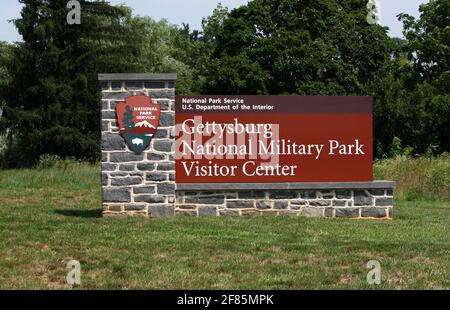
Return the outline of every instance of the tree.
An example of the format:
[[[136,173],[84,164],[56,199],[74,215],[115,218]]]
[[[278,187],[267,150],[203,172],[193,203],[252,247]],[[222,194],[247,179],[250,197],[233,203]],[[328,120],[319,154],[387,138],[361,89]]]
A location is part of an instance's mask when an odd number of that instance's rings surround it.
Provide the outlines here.
[[[19,19],[15,20],[15,24],[23,39],[13,50],[13,60],[9,67],[11,78],[5,93],[6,105],[1,127],[4,131],[8,128],[12,134],[12,138],[3,157],[3,164],[11,167],[33,165],[41,154],[52,154],[64,157],[74,157],[93,161],[99,159],[100,121],[100,94],[97,74],[101,72],[132,72],[141,70],[142,49],[139,42],[140,30],[134,27],[130,9],[122,6],[112,6],[103,1],[81,1],[82,13],[82,21],[80,25],[68,25],[66,21],[67,9],[65,0],[20,0],[24,5]]]
[[[10,76],[8,68],[12,60],[12,55],[13,45],[0,41],[0,109],[2,109],[5,104],[4,101],[4,92]]]
[[[393,45],[387,34],[387,30],[380,26],[367,24],[366,0],[319,0],[315,1],[299,0],[254,0],[245,5],[231,11],[223,21],[211,27],[209,35],[215,42],[214,50],[205,73],[206,78],[204,88],[205,93],[260,94],[284,94],[339,95],[366,94],[365,85],[374,78],[379,70],[388,59]]]
[[[156,21],[148,17],[136,17],[131,18],[129,27],[139,32],[138,37],[134,38],[138,41],[141,57],[139,60],[141,71],[148,72],[174,72],[178,73],[176,94],[190,94],[193,81],[193,69],[187,64],[188,58],[188,53],[190,46],[190,42],[189,38],[185,36],[182,30],[176,26],[169,23],[166,20]]]
[[[432,0],[428,3],[420,6],[420,18],[416,20],[407,14],[400,14],[398,18],[404,22],[404,34],[407,40],[404,48],[411,65],[402,69],[403,85],[407,93],[405,97],[406,103],[403,113],[401,139],[414,149],[418,153],[422,153],[431,147],[437,152],[450,151],[450,131],[448,127],[450,118],[450,2],[445,0]]]
[[[123,120],[125,129],[127,129],[127,130],[135,128],[135,125],[133,121],[133,112],[130,106],[126,106],[126,110],[123,115]]]
[[[0,80],[4,80],[8,78],[9,74],[8,73],[8,65],[10,62],[12,57],[12,53],[13,45],[10,44],[6,42],[0,41]]]
[[[5,99],[4,101],[5,93],[5,88],[9,80],[10,76],[8,69],[9,64],[12,59],[12,53],[13,45],[0,41],[0,125],[1,127],[1,120],[3,116],[3,111],[5,104]],[[0,127],[0,153],[4,151],[5,144],[7,144],[7,140],[6,130],[2,131]]]

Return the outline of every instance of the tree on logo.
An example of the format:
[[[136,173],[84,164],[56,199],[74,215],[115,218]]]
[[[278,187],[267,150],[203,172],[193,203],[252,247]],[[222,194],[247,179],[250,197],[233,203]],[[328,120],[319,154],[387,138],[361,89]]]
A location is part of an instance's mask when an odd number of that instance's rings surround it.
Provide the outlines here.
[[[135,125],[133,121],[133,114],[132,110],[130,106],[126,106],[126,110],[124,113],[123,117],[124,125],[125,129],[131,129],[135,128]]]

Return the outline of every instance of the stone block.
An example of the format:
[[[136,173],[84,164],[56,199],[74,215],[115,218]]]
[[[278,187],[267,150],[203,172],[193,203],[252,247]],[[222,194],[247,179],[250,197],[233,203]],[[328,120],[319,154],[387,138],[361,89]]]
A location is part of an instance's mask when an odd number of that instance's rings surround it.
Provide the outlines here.
[[[125,188],[121,189],[119,189],[113,188],[115,189],[108,188],[104,188],[103,191],[103,201],[106,202],[130,202],[131,200],[131,196],[130,189]]]
[[[350,190],[337,190],[339,191],[335,191],[336,197],[338,199],[350,199],[352,198],[352,194]]]
[[[106,92],[102,94],[102,99],[109,100],[117,100],[122,101],[131,95],[130,94],[129,92]],[[122,84],[120,84],[120,88],[119,88],[120,90],[122,86],[121,86]]]
[[[149,90],[149,93],[152,99],[175,99],[175,93],[173,89],[168,89],[166,90]]]
[[[148,161],[161,161],[165,160],[165,155],[163,154],[148,153],[147,156],[146,155]]]
[[[167,173],[163,173],[151,172],[146,174],[146,181],[158,182],[167,181],[168,179],[168,175]]]
[[[240,216],[240,215],[239,211],[235,210],[223,209],[224,210],[219,210],[220,217],[221,216]]]
[[[262,191],[239,191],[238,194],[239,199],[264,199],[266,196],[266,192]]]
[[[359,217],[360,209],[361,208],[355,208],[351,207],[349,208],[336,208],[336,217],[352,218],[356,218]]]
[[[102,151],[121,151],[125,150],[125,143],[123,139],[120,135],[116,134],[106,133],[102,133],[102,137],[101,146]]]
[[[320,194],[321,194],[321,198],[326,199],[332,199],[336,196],[335,195],[333,191],[321,191]]]
[[[110,161],[114,163],[119,163],[134,162],[138,162],[143,160],[143,154],[136,154],[128,152],[112,152],[114,153],[110,153]]]
[[[307,217],[323,217],[324,215],[324,210],[323,208],[311,207],[306,207],[302,209],[301,215]]]
[[[149,208],[148,212],[150,217],[155,218],[167,217],[174,216],[175,214],[175,206],[171,205],[150,205]]]
[[[313,200],[315,201],[311,201],[310,200],[309,205],[315,207],[330,206],[331,205],[331,201],[329,200]]]
[[[162,128],[158,129],[154,137],[154,139],[162,139],[169,138],[169,134],[168,130],[164,129],[160,129]]]
[[[103,163],[101,166],[102,171],[105,172],[115,171],[117,169],[117,165],[115,164]]]
[[[355,190],[354,193],[354,206],[372,206],[373,204],[373,198],[367,191],[361,190]]]
[[[387,198],[376,198],[375,203],[376,206],[393,206],[393,198],[389,197],[385,197]]]
[[[198,215],[201,216],[217,216],[217,209],[216,207],[202,206],[198,208]]]
[[[333,200],[332,202],[332,206],[339,207],[345,207],[346,205],[346,201],[344,200]]]
[[[115,120],[117,116],[116,117],[116,113],[115,111],[103,110],[102,110],[101,114],[102,120]]]
[[[100,84],[102,91],[110,90],[109,89],[109,82],[105,81],[101,82]]]
[[[177,204],[177,208],[181,209],[182,210],[193,210],[197,209],[197,206],[193,204],[192,205],[182,204]]]
[[[144,83],[144,87],[147,89],[164,89],[165,87],[165,82],[151,81]]]
[[[144,87],[144,83],[139,81],[128,81],[126,82],[125,83],[125,88],[129,90],[134,90],[143,89]]]
[[[101,179],[102,183],[103,186],[107,186],[108,184],[108,182],[109,178],[107,174],[102,173]]]
[[[137,165],[137,169],[141,171],[153,171],[155,168],[155,164],[151,163],[138,163]]]
[[[156,188],[152,186],[147,186],[143,187],[134,187],[133,190],[133,194],[137,195],[142,194],[155,194],[156,192]]]
[[[175,195],[175,184],[173,183],[159,183],[161,184],[157,184],[157,193],[161,195]]]
[[[102,121],[101,124],[101,130],[102,132],[106,132],[109,131],[109,121]]]
[[[165,162],[167,163],[158,163],[157,166],[157,170],[160,171],[174,171],[175,169],[175,163]]]
[[[137,195],[133,197],[135,202],[156,203],[166,203],[165,198],[164,196],[150,195]]]
[[[146,205],[144,204],[128,204],[124,206],[124,210],[127,211],[146,211],[147,209]]]
[[[255,204],[254,201],[235,200],[231,200],[233,201],[227,201],[227,208],[234,209],[243,209],[254,208]]]
[[[176,212],[176,216],[187,217],[197,217],[198,215],[196,210],[177,210]]]
[[[328,208],[325,208],[324,215],[326,217],[334,217],[334,208],[330,207],[326,207]]]
[[[385,190],[383,189],[370,189],[369,192],[371,195],[376,196],[384,196],[385,192]]]
[[[257,201],[256,204],[256,208],[259,209],[265,210],[266,209],[271,209],[272,207],[272,203],[267,201]]]
[[[121,164],[119,167],[119,171],[130,172],[135,171],[136,167],[135,164]]]
[[[269,193],[270,200],[271,199],[294,199],[299,198],[299,196],[298,192],[285,190],[286,191],[273,191]]]
[[[143,180],[141,177],[126,177],[124,178],[112,178],[111,181],[111,186],[127,186],[138,185],[142,184]]]
[[[281,210],[278,212],[278,216],[298,216],[302,213],[298,212],[300,211],[285,210]]]
[[[256,210],[242,210],[241,213],[242,216],[247,217],[254,217],[261,216],[261,212]]]
[[[161,152],[172,152],[172,149],[174,145],[174,142],[170,141],[155,141],[154,140],[153,145],[154,150]]]
[[[109,205],[107,209],[112,212],[122,212],[123,210],[123,206],[121,205]]]
[[[301,194],[301,198],[306,199],[317,199],[317,192],[315,191],[303,191]]]
[[[365,208],[361,208],[361,215],[362,217],[379,218],[384,218],[388,215],[386,211],[386,209],[382,208],[371,207],[367,207]]]
[[[223,195],[206,195],[202,196],[187,196],[185,197],[185,201],[186,203],[203,204],[208,204],[215,205],[224,204],[225,200],[225,196]]]
[[[161,111],[169,111],[170,109],[170,100],[158,100],[158,104],[160,105],[161,109]]]
[[[111,89],[114,90],[121,90],[122,88],[122,82],[112,81],[111,84]]]
[[[287,209],[289,205],[289,202],[287,201],[275,201],[274,204],[274,209]]]
[[[160,126],[163,127],[168,127],[175,126],[175,114],[171,112],[163,112],[161,113],[160,122]]]

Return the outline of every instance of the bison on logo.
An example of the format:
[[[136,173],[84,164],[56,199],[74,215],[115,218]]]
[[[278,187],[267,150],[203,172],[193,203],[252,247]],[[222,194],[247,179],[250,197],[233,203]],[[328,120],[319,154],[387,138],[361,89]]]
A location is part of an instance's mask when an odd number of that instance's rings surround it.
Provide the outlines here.
[[[122,102],[117,105],[116,109],[120,131],[119,132],[124,139],[131,150],[136,153],[142,153],[150,144],[151,140],[157,131],[160,117],[160,105],[152,103],[151,98],[146,96],[131,96],[126,99],[125,102]]]

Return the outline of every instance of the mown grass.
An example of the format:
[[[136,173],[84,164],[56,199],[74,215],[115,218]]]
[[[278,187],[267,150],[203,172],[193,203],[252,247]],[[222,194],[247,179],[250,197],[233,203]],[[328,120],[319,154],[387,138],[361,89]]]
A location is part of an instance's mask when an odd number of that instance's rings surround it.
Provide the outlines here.
[[[101,219],[100,168],[83,164],[70,164],[42,170],[26,170],[0,171],[0,289],[48,289],[71,288],[65,283],[66,263],[71,259],[80,260],[82,268],[82,283],[79,289],[320,289],[450,289],[450,229],[450,203],[444,200],[426,201],[396,201],[394,221],[366,221],[327,219],[283,218],[177,218],[150,220],[140,219]],[[368,285],[366,263],[374,259],[380,261],[382,268],[382,284],[377,286]]]

